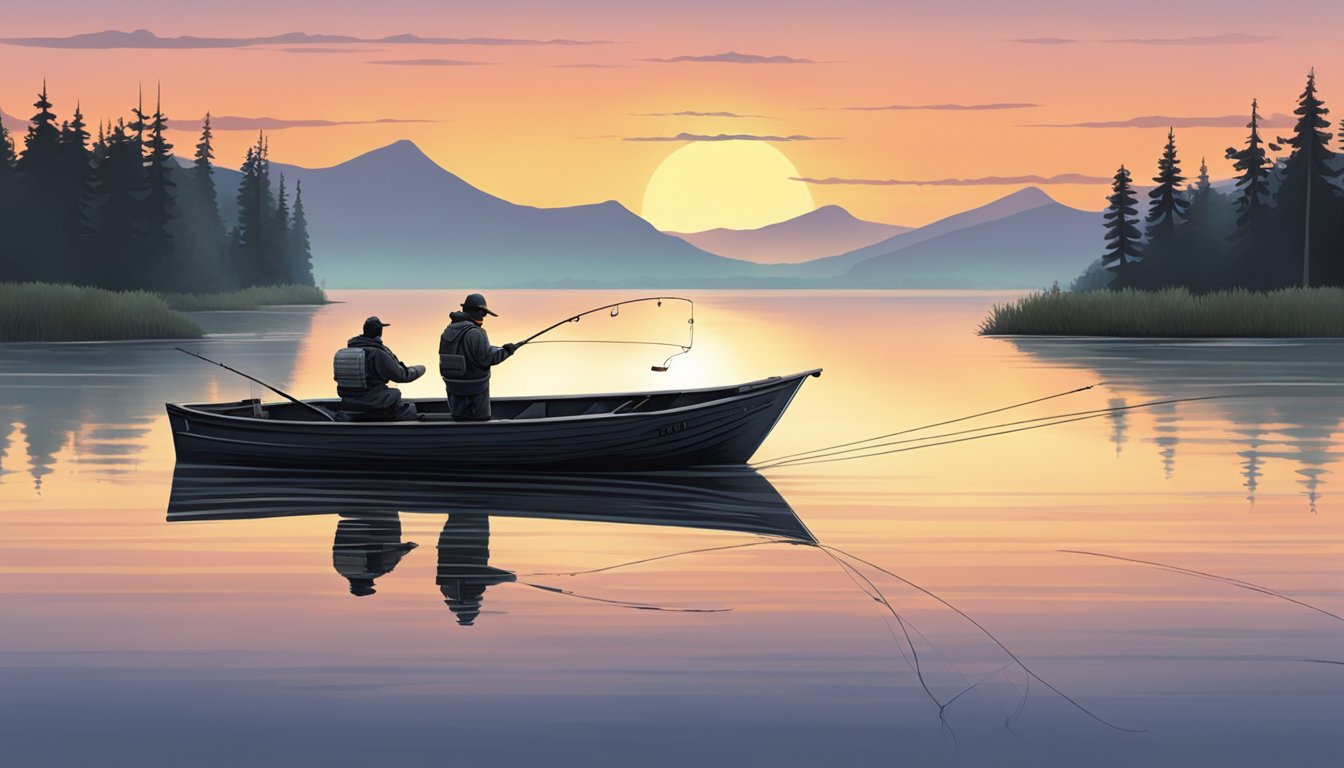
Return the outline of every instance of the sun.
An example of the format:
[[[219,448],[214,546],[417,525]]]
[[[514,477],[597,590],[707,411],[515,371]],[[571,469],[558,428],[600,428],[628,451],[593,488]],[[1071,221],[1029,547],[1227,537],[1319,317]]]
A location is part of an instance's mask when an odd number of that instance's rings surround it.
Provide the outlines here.
[[[660,230],[691,233],[716,228],[752,229],[792,218],[814,210],[815,204],[806,183],[791,179],[800,175],[787,156],[776,147],[761,141],[732,140],[711,142],[693,142],[679,148],[668,156],[649,178],[640,215]]]

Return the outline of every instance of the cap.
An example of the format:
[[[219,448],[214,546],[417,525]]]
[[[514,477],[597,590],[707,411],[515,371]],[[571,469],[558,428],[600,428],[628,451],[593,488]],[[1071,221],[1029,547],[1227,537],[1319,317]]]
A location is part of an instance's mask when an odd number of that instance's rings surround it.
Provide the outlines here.
[[[370,332],[376,331],[380,333],[382,328],[390,326],[390,323],[382,322],[378,316],[370,316],[364,321],[363,330],[366,335],[378,335]]]
[[[467,296],[462,305],[463,310],[478,310],[492,316],[498,316],[496,313],[488,309],[485,297],[482,294],[474,293]]]

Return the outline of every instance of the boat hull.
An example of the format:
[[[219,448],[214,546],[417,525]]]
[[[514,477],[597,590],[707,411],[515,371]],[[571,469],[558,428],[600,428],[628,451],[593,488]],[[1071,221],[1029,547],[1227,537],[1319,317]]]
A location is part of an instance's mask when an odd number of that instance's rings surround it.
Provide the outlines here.
[[[178,461],[232,463],[257,466],[418,466],[445,469],[478,467],[623,469],[745,464],[763,442],[807,377],[820,374],[817,370],[716,390],[698,390],[693,393],[641,393],[552,399],[556,403],[695,394],[700,403],[645,412],[607,413],[549,418],[521,418],[474,422],[436,421],[378,422],[337,422],[256,418],[213,410],[220,406],[167,404]],[[426,406],[443,402],[423,400]],[[311,401],[331,406],[333,401]]]

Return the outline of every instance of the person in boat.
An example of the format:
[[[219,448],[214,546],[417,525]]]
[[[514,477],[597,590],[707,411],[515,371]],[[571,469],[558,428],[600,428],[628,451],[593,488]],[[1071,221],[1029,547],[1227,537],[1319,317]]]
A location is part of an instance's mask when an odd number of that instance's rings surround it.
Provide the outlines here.
[[[375,420],[414,420],[417,415],[414,403],[402,403],[400,390],[388,386],[389,382],[408,383],[416,380],[426,372],[425,365],[404,365],[382,340],[383,328],[390,326],[374,315],[365,320],[361,334],[348,340],[346,348],[338,351],[334,359],[334,376],[341,401],[338,407],[341,411],[355,414],[356,418]]]
[[[449,407],[454,420],[467,421],[482,421],[491,419],[489,388],[491,368],[509,358],[517,348],[517,344],[506,344],[501,347],[491,346],[483,324],[486,316],[499,316],[488,308],[485,296],[474,293],[467,296],[461,306],[461,310],[450,313],[451,321],[442,334],[439,348],[440,372],[445,382]]]
[[[516,573],[488,565],[490,528],[488,515],[476,513],[456,513],[448,516],[438,542],[438,556],[436,582],[447,605],[460,626],[472,626],[481,612],[484,593],[489,586],[516,581]]]
[[[338,522],[332,548],[333,568],[349,581],[350,594],[361,597],[375,593],[374,580],[392,571],[405,555],[418,545],[414,542],[403,542],[399,514],[395,511],[368,513],[342,513],[342,519]]]

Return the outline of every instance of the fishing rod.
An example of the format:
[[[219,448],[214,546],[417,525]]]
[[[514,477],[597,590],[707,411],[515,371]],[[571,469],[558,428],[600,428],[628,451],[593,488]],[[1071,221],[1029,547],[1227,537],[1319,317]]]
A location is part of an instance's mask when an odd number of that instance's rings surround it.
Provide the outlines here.
[[[318,414],[328,421],[335,421],[334,417],[329,413],[309,403],[302,401],[272,385],[250,375],[226,365],[179,347],[173,349],[213,364],[265,387],[294,403],[304,407]]]
[[[671,359],[691,351],[694,341],[694,301],[688,298],[672,296],[653,296],[626,300],[594,308],[568,317],[531,335],[522,341],[515,344],[515,350],[533,341],[541,336],[569,323],[578,323],[584,316],[610,310],[610,317],[619,317],[620,307],[631,304],[650,302],[656,302],[660,308],[663,301],[684,301],[690,306],[690,317],[688,321],[690,337],[686,345],[666,342],[627,341],[573,340],[558,340],[535,343],[591,343],[636,344],[674,347],[680,350],[667,358],[661,366],[651,366],[651,370],[658,372],[667,372]]]

